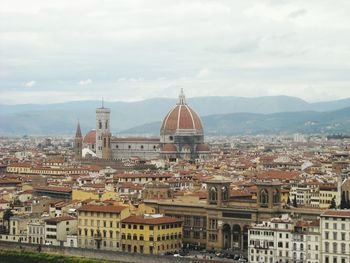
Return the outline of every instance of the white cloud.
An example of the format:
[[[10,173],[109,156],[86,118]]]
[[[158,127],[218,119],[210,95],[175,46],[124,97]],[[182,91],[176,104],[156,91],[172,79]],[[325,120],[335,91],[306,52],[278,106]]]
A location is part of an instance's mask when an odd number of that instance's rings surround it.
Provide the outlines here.
[[[131,100],[162,96],[176,97],[179,90],[183,87],[187,96],[212,96],[219,95],[242,96],[277,95],[281,94],[297,96],[309,100],[326,100],[332,96],[338,98],[350,96],[350,51],[349,17],[350,0],[327,1],[306,0],[214,0],[131,0],[127,1],[69,0],[52,1],[42,0],[3,0],[0,16],[0,52],[2,56],[0,67],[0,92],[8,94],[13,102],[47,103],[57,99],[68,100],[101,97],[111,93],[111,100]],[[31,88],[35,85],[35,89],[26,89],[26,96],[18,96],[18,92],[23,92],[23,86]],[[48,95],[45,100],[33,92],[41,92]],[[59,99],[49,95],[56,92],[63,94]],[[41,85],[30,84],[29,79],[34,79]],[[75,76],[89,76],[80,81]],[[77,90],[77,85],[84,87]]]
[[[24,87],[29,88],[34,87],[32,86],[36,85],[36,81],[28,81],[30,82],[26,82],[24,85]]]
[[[78,83],[79,85],[84,86],[88,85],[92,83],[92,80],[91,79],[87,79],[85,80],[80,80]]]
[[[200,78],[205,78],[209,76],[210,72],[208,68],[204,68],[202,69],[197,73],[197,77]]]

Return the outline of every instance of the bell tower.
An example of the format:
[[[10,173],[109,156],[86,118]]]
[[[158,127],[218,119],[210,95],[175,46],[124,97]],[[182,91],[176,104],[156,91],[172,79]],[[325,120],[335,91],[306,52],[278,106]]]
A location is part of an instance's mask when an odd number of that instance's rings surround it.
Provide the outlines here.
[[[111,154],[110,147],[110,141],[111,137],[110,128],[110,109],[104,107],[104,103],[102,99],[102,105],[101,107],[96,109],[96,154],[98,158],[109,159]]]
[[[102,159],[106,160],[110,160],[111,158],[111,133],[109,132],[104,132],[106,133],[102,133]]]
[[[83,140],[80,127],[80,123],[78,121],[75,137],[74,144],[74,148],[75,156],[74,154],[75,160],[77,160],[78,161],[82,159],[82,144]]]
[[[208,205],[212,205],[219,206],[219,207],[228,205],[230,200],[230,184],[231,182],[225,178],[221,176],[216,176],[218,177],[214,177],[214,179],[207,181],[206,180],[207,188],[207,201]]]
[[[257,201],[258,207],[271,209],[280,207],[281,203],[281,186],[282,184],[278,182],[258,182],[260,183],[256,183],[257,189],[258,187],[257,197]]]

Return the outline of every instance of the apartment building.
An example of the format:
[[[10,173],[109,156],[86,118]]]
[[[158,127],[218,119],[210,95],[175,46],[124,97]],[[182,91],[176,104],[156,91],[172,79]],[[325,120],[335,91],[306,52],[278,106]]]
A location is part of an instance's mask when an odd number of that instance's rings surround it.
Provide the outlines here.
[[[322,244],[321,242],[322,250],[322,263],[350,263],[350,210],[330,210],[323,213],[320,218],[321,222]]]
[[[78,209],[78,247],[87,248],[109,250],[120,251],[120,228],[121,220],[127,218],[130,214],[129,207],[125,206],[105,205],[90,204],[88,205],[84,205]]]
[[[172,217],[155,214],[147,214],[138,216],[133,215],[123,220],[121,226],[121,237],[122,251],[137,253],[154,254],[162,254],[168,252],[172,252],[179,251],[182,246],[182,221]]]
[[[45,244],[47,244],[59,246],[63,246],[66,241],[67,243],[67,236],[71,235],[76,234],[77,230],[77,219],[73,217],[68,216],[65,216],[61,217],[57,217],[46,219],[44,220],[45,224]]]
[[[319,258],[320,238],[318,222],[312,221],[295,221],[287,215],[285,215],[280,218],[275,218],[260,224],[255,224],[249,229],[248,244],[248,250],[249,262],[264,263],[268,263],[281,262],[286,263],[290,262],[297,263],[320,263]]]

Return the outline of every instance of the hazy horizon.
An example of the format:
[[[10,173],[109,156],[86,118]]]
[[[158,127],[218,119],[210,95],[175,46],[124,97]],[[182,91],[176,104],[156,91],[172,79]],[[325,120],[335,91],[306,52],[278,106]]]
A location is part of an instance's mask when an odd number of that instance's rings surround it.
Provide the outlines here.
[[[299,97],[286,95],[282,95],[260,96],[249,96],[251,97],[245,96],[223,95],[221,96],[217,95],[213,95],[211,96],[201,96],[187,97],[186,95],[186,99],[192,100],[190,99],[204,98],[227,97],[225,98],[234,97],[234,98],[251,99],[269,97],[288,97],[302,100],[308,103],[318,103],[336,101],[350,99],[350,97],[339,98],[335,99],[323,100],[314,100],[316,101],[308,100]],[[98,98],[95,99],[83,99],[69,100],[53,102],[41,102],[37,103],[33,102],[23,103],[11,103],[1,102],[0,100],[0,105],[6,105],[10,106],[19,105],[41,105],[58,104],[67,103],[80,102],[101,101],[102,104],[102,98],[98,99]],[[177,97],[152,97],[148,98],[131,100],[112,100],[104,98],[104,102],[109,103],[114,103],[118,102],[125,103],[129,103],[140,102],[155,99],[167,99],[176,100],[179,98]]]

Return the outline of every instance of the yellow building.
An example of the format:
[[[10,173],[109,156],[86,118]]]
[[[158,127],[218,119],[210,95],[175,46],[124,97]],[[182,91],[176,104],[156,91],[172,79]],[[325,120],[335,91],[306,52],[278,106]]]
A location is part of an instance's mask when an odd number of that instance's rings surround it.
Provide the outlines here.
[[[137,253],[152,254],[162,254],[168,252],[172,252],[179,251],[182,246],[182,221],[178,219],[171,217],[153,214],[144,214],[146,215],[138,216],[134,215],[122,220],[121,229],[121,239],[122,251]]]
[[[330,206],[333,198],[334,198],[336,203],[338,203],[338,194],[337,187],[334,185],[321,185],[319,191],[319,207],[322,209],[328,209]]]
[[[83,205],[78,211],[78,246],[84,248],[92,248],[108,250],[120,251],[120,236],[121,220],[124,219],[130,215],[129,208],[125,206],[105,205]]]

